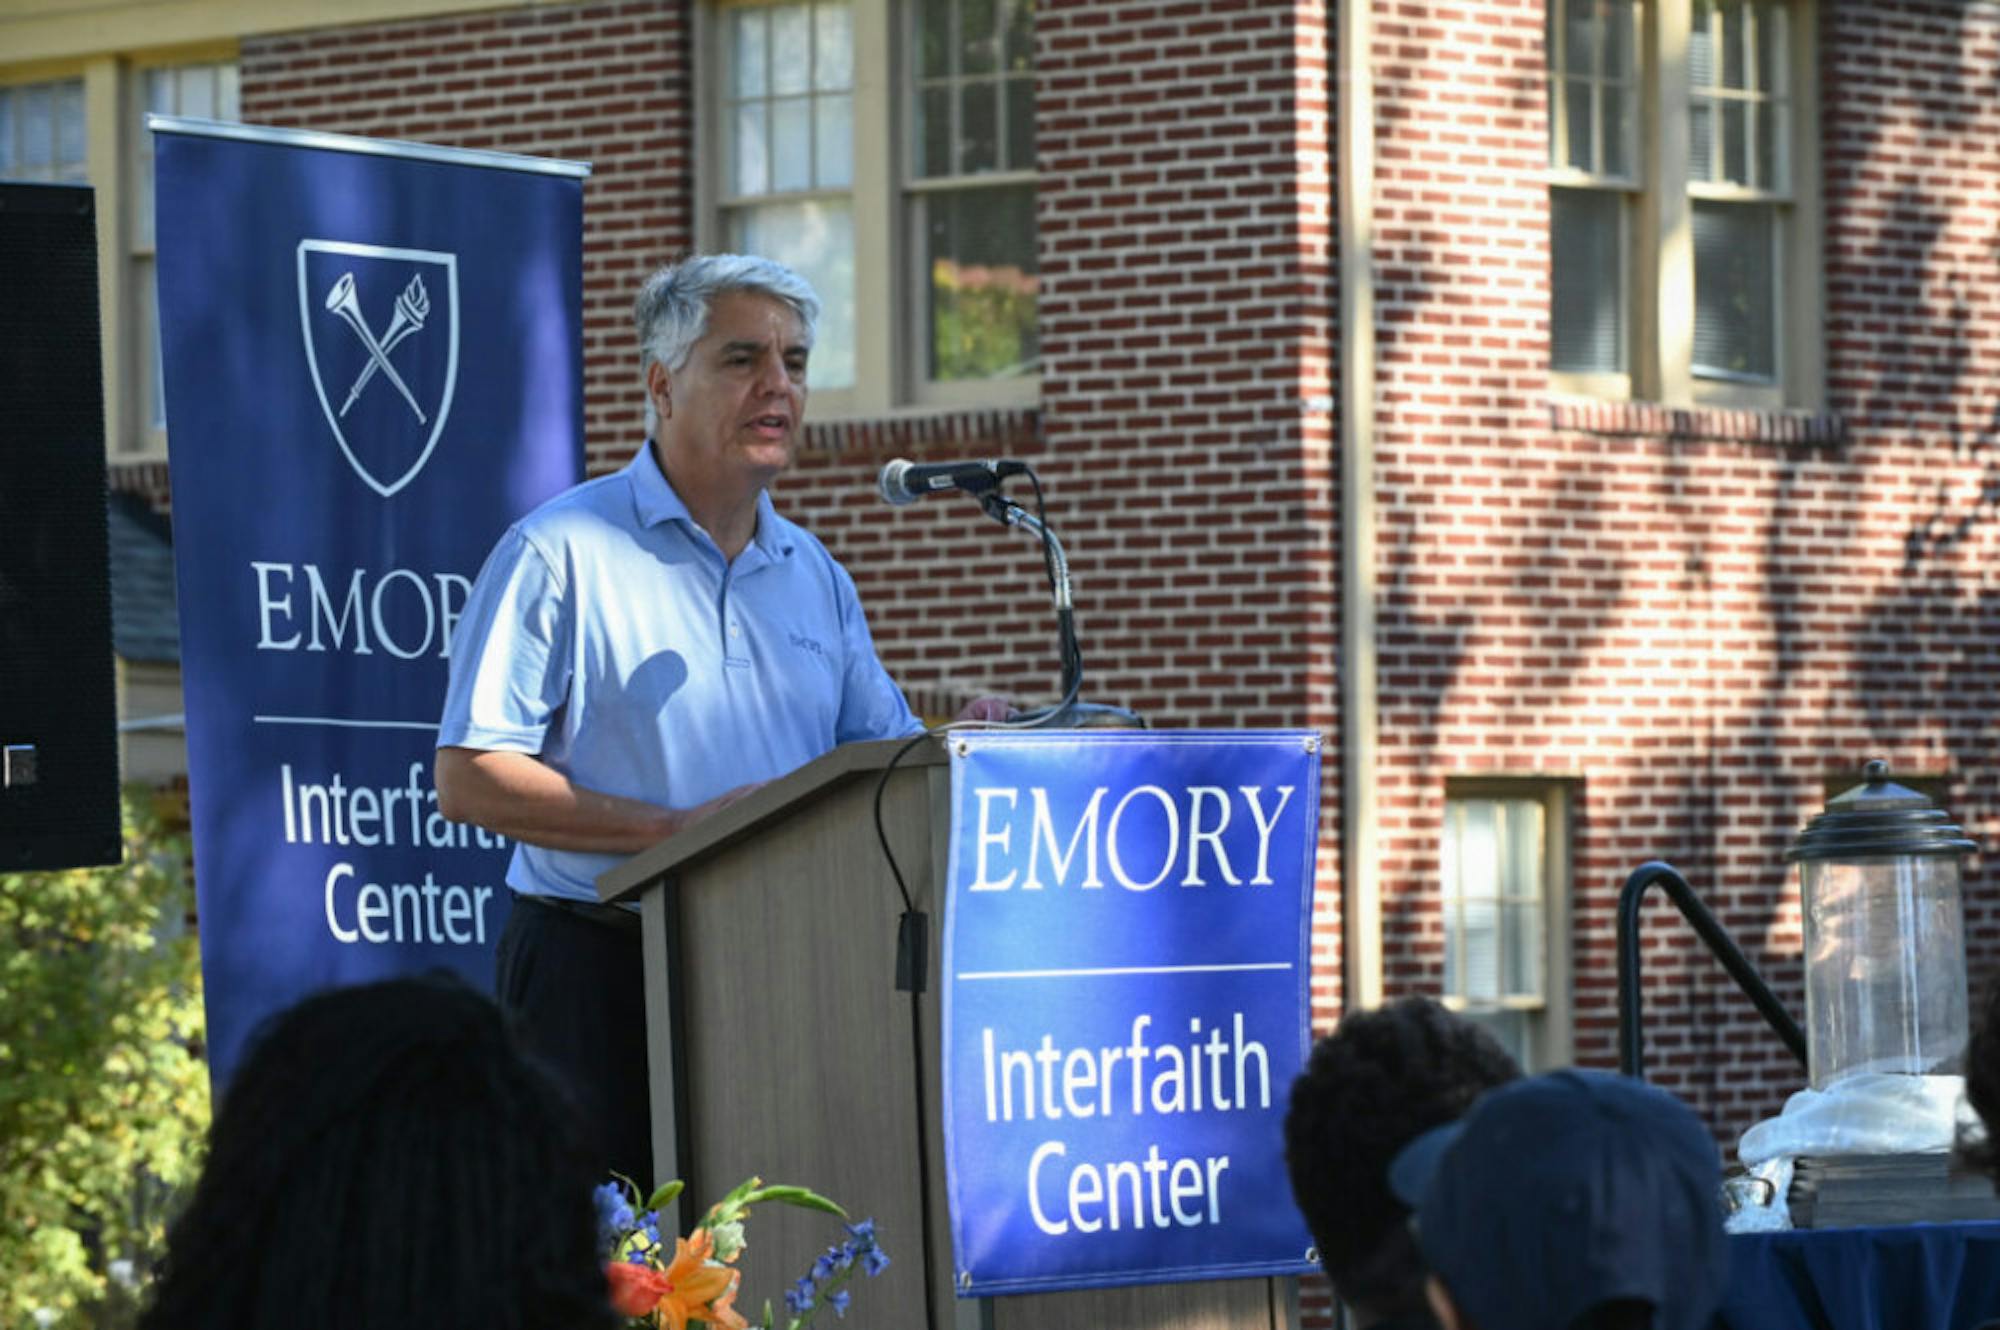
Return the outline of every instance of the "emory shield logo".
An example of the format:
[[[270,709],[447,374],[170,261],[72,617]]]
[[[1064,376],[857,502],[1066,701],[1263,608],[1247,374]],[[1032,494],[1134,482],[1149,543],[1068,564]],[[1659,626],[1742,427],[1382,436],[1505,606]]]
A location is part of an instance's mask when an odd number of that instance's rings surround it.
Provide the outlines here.
[[[297,247],[300,318],[307,361],[323,413],[344,455],[361,479],[385,499],[413,480],[433,453],[450,412],[456,381],[460,320],[455,254],[306,238]]]

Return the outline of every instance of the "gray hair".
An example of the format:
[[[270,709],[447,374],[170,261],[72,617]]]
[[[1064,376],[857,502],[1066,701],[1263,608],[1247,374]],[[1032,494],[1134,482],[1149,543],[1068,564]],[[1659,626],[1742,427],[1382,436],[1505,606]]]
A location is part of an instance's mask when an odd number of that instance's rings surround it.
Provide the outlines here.
[[[671,372],[683,368],[694,344],[705,334],[712,301],[721,294],[740,291],[768,296],[787,305],[799,317],[807,346],[812,345],[821,304],[807,280],[788,266],[764,257],[733,254],[698,255],[657,271],[646,281],[635,302],[635,317],[643,370],[656,360]]]

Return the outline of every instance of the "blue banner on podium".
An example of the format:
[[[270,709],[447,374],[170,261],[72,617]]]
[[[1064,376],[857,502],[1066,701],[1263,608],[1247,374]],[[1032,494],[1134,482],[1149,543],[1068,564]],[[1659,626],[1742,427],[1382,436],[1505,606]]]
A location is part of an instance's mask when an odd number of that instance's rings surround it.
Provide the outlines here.
[[[964,1296],[1307,1272],[1310,1238],[1292,1202],[1283,1161],[1282,1124],[1288,1093],[1309,1048],[1309,934],[1318,831],[1319,736],[1309,732],[1101,732],[964,734],[951,739],[953,816],[943,965],[945,1139],[957,1292]]]
[[[439,816],[431,771],[452,630],[477,569],[507,523],[581,476],[581,165],[155,117],[157,272],[209,1056],[215,1084],[225,1084],[259,1021],[316,989],[442,966],[490,988],[493,949],[506,913],[503,840]]]

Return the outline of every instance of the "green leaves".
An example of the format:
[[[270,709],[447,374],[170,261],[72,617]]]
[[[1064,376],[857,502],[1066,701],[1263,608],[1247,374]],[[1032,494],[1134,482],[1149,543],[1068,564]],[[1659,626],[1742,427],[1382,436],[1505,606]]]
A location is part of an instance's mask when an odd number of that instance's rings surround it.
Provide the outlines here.
[[[83,1308],[129,1299],[161,1252],[175,1188],[193,1182],[209,1114],[207,1071],[200,1053],[203,1024],[198,948],[187,921],[194,905],[185,841],[162,828],[143,791],[127,791],[124,860],[120,865],[49,873],[0,874],[0,1325],[33,1324],[38,1312],[65,1323]]]
[[[745,1208],[751,1205],[768,1202],[787,1204],[800,1208],[818,1211],[846,1219],[848,1213],[836,1203],[804,1187],[792,1186],[774,1186],[760,1188],[747,1193],[743,1199]]]

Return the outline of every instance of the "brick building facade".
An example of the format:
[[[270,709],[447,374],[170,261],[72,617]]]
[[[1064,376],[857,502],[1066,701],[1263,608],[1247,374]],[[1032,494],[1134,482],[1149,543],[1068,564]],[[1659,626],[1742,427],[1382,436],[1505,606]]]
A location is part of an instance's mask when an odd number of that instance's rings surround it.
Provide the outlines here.
[[[1346,998],[1342,956],[1372,955],[1387,994],[1462,986],[1447,973],[1446,830],[1454,799],[1542,800],[1550,898],[1540,1050],[1595,1064],[1615,1061],[1614,927],[1617,886],[1638,862],[1665,857],[1684,871],[1796,1012],[1803,1012],[1800,902],[1781,855],[1790,835],[1871,756],[1938,781],[1944,803],[1980,842],[2000,837],[2000,599],[1992,572],[2000,524],[2000,5],[1902,0],[1764,5],[1804,49],[1789,75],[1796,144],[1782,222],[1812,273],[1787,290],[1789,375],[1773,400],[1710,394],[1675,362],[1673,244],[1638,224],[1632,245],[1669,265],[1636,309],[1658,370],[1595,393],[1552,373],[1552,285],[1576,256],[1552,242],[1550,36],[1545,4],[1532,0],[1377,1],[1362,21],[1319,0],[1041,0],[1032,17],[1039,399],[896,409],[818,422],[778,498],[854,570],[888,665],[930,712],[987,689],[1047,697],[1056,663],[1036,550],[953,502],[883,510],[872,477],[885,457],[1020,456],[1035,461],[1074,566],[1090,697],[1138,708],[1157,726],[1313,725],[1328,732],[1315,1011],[1330,1023]],[[594,0],[236,35],[243,120],[586,160],[584,299],[590,468],[620,464],[641,431],[627,309],[641,275],[710,236],[702,221],[702,14],[667,0]],[[1686,1096],[1726,1141],[1800,1085],[1801,1073],[1668,909],[1648,909],[1648,1027],[1653,1077]],[[1379,936],[1344,937],[1343,771],[1372,781]],[[1344,640],[1341,550],[1363,520],[1374,539],[1372,641]],[[1993,872],[1973,861],[1966,903],[1975,983],[2000,959]],[[1343,666],[1371,671],[1373,732],[1342,713]],[[1343,493],[1339,471],[1363,424],[1374,467],[1367,494]],[[1367,173],[1364,215],[1340,216],[1338,162]],[[162,486],[157,459],[113,459],[127,486]],[[1371,419],[1339,392],[1343,363],[1373,392]],[[1366,109],[1374,128],[1342,157],[1342,113]]]

